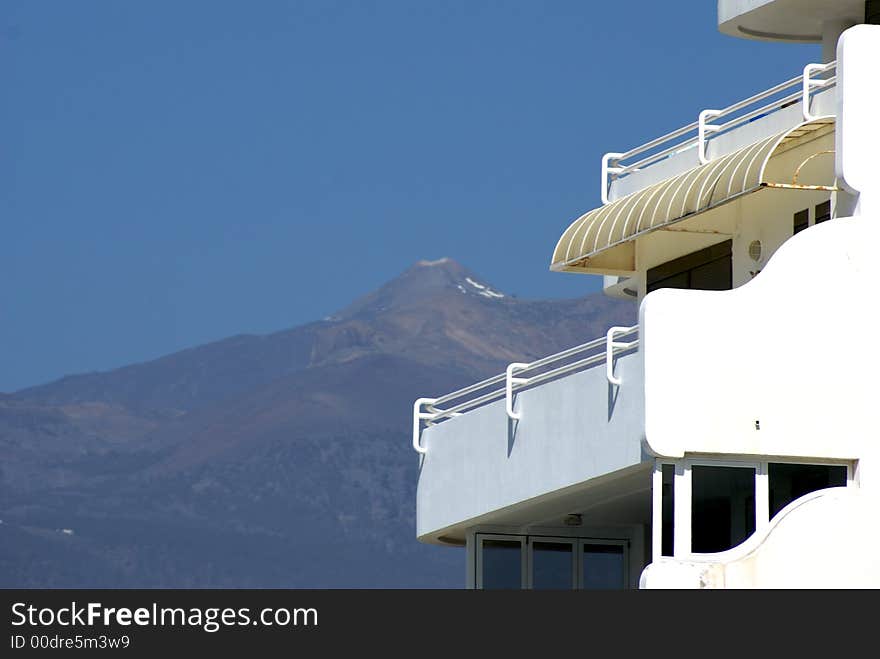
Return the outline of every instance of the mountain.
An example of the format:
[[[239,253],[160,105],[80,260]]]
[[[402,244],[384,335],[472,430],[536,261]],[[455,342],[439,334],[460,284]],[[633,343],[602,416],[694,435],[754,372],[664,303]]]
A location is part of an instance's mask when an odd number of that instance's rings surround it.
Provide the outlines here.
[[[76,375],[0,397],[0,587],[461,587],[465,559],[460,549],[421,546],[413,537],[417,459],[408,437],[412,400],[421,395],[439,395],[501,371],[511,361],[530,361],[601,335],[610,325],[634,323],[636,306],[598,294],[574,300],[520,300],[506,295],[451,259],[418,262],[392,281],[322,321],[262,336],[242,335],[108,372]]]

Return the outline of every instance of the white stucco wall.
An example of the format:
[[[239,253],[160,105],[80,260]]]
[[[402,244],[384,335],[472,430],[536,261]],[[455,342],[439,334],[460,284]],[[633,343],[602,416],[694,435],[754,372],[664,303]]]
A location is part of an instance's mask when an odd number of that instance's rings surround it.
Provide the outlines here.
[[[880,588],[880,554],[876,551],[880,538],[880,523],[876,498],[857,488],[833,488],[811,493],[793,502],[779,513],[766,530],[756,534],[740,546],[723,553],[697,556],[689,560],[676,561],[663,559],[648,566],[641,575],[639,587],[657,589],[690,588]]]
[[[682,457],[686,452],[866,459],[880,441],[876,396],[880,357],[877,345],[878,315],[872,300],[880,277],[880,261],[875,252],[880,240],[880,217],[839,218],[803,231],[782,245],[757,278],[735,290],[718,292],[664,289],[647,295],[640,306],[645,375],[645,416],[647,445],[659,456]]]
[[[880,169],[877,165],[878,150],[880,150],[880,133],[877,129],[877,118],[880,111],[880,86],[877,82],[877,63],[880,58],[880,25],[858,25],[845,31],[841,37],[837,50],[838,64],[838,98],[836,134],[837,149],[835,155],[837,175],[844,187],[860,196],[861,213],[880,213]]]

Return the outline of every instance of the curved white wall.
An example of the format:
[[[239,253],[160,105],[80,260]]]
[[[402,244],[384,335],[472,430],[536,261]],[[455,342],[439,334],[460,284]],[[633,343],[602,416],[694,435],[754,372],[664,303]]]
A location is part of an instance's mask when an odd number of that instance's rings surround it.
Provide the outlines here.
[[[724,554],[658,561],[644,570],[641,585],[647,588],[704,587],[880,587],[880,426],[877,399],[880,358],[876,288],[880,282],[880,216],[835,219],[800,232],[780,247],[757,278],[737,289],[722,292],[662,290],[647,295],[641,306],[641,326],[645,384],[646,445],[657,456],[679,458],[688,454],[743,455],[852,460],[856,465],[856,487],[815,492],[793,503],[757,536]]]
[[[880,554],[877,550],[880,532],[876,500],[855,488],[834,488],[809,494],[786,507],[763,534],[754,536],[740,546],[722,554],[698,556],[686,561],[663,560],[647,567],[641,576],[640,587],[648,588],[880,588]]]
[[[880,440],[877,399],[880,358],[876,290],[880,280],[880,217],[838,218],[803,231],[782,245],[757,278],[737,289],[720,292],[663,289],[645,296],[640,310],[645,376],[645,420],[647,445],[657,456],[682,457],[686,452],[858,459],[862,487],[875,485],[868,477]]]

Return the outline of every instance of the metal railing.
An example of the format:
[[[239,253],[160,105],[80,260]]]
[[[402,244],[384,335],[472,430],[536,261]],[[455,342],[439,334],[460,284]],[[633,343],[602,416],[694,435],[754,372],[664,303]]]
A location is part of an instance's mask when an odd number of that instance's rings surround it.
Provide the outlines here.
[[[502,398],[506,398],[506,410],[508,418],[516,420],[521,419],[521,413],[514,411],[514,394],[519,391],[551,381],[572,373],[588,369],[605,361],[607,379],[612,386],[619,386],[623,381],[613,373],[615,356],[638,348],[638,338],[630,338],[638,332],[638,325],[630,327],[611,327],[605,336],[530,363],[511,363],[505,372],[437,398],[418,398],[413,405],[413,428],[412,443],[415,450],[422,454],[427,453],[420,440],[422,421],[428,427]],[[620,341],[616,339],[628,337],[632,340]]]
[[[720,110],[708,109],[700,112],[697,121],[622,153],[614,152],[604,154],[601,163],[601,199],[603,204],[611,203],[608,196],[611,181],[648,167],[672,155],[696,147],[700,164],[706,164],[709,160],[705,150],[710,139],[763,116],[782,109],[800,101],[804,120],[810,121],[816,118],[811,112],[810,106],[813,95],[836,85],[836,61],[825,64],[808,64],[800,75]],[[823,78],[814,77],[835,69],[835,75]],[[771,98],[770,102],[753,109],[747,109]],[[643,156],[638,161],[627,163],[637,156]],[[721,119],[733,116],[725,122],[717,123]],[[691,137],[681,138],[695,132]]]

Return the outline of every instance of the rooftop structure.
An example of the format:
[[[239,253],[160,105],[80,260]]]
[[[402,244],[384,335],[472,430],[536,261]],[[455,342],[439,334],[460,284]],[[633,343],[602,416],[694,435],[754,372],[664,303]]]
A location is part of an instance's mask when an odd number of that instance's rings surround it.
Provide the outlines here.
[[[823,42],[824,61],[808,63],[793,77],[726,108],[699,108],[683,127],[626,151],[608,152],[597,165],[601,205],[576,218],[556,241],[549,266],[556,271],[604,275],[606,293],[639,304],[639,325],[609,328],[606,335],[532,363],[510,363],[505,373],[445,395],[415,400],[412,443],[421,460],[417,498],[417,536],[422,542],[466,546],[468,588],[880,587],[880,560],[874,548],[880,536],[880,436],[872,408],[880,355],[876,342],[860,338],[864,324],[870,338],[875,322],[868,293],[880,278],[880,188],[877,69],[880,56],[880,10],[875,2],[840,0],[718,0],[720,30],[743,38]]]

